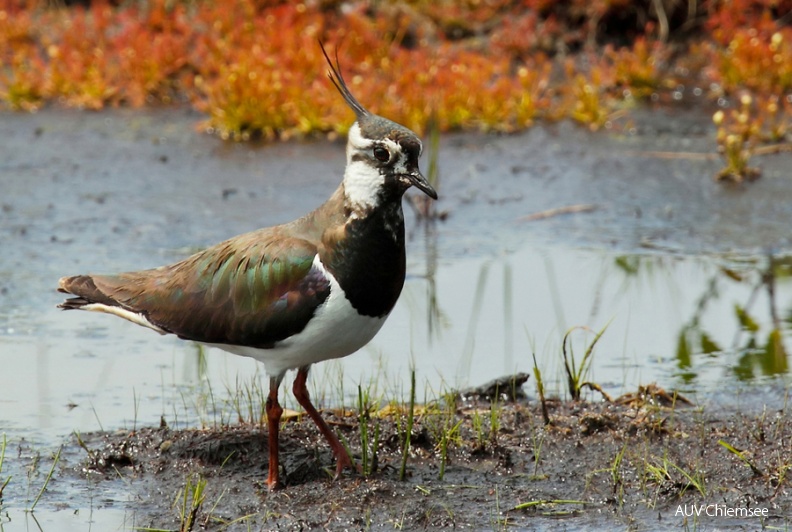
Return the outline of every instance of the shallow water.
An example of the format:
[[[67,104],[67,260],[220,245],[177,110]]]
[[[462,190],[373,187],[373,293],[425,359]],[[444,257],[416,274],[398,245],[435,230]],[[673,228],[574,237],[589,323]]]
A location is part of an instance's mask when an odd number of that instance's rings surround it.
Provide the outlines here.
[[[788,155],[764,160],[764,178],[747,188],[726,187],[710,182],[718,161],[656,158],[645,151],[709,151],[705,117],[646,115],[634,136],[594,135],[564,124],[512,137],[450,136],[443,139],[439,209],[449,212],[448,220],[427,225],[409,214],[408,280],[402,297],[382,331],[369,346],[342,361],[317,365],[312,374],[312,392],[322,405],[351,404],[359,384],[390,398],[407,398],[410,367],[416,368],[419,400],[517,371],[532,371],[534,354],[549,389],[563,395],[562,338],[572,326],[571,343],[578,362],[597,330],[608,327],[595,349],[590,378],[615,396],[651,382],[696,396],[728,398],[741,389],[743,401],[760,403],[783,392],[789,383],[790,317],[792,313],[792,203]],[[157,334],[109,316],[57,311],[56,281],[61,275],[146,268],[177,260],[199,248],[247,230],[292,219],[319,205],[334,189],[344,168],[342,143],[310,142],[271,146],[229,145],[191,130],[198,118],[182,111],[86,113],[49,111],[34,115],[5,115],[0,118],[0,208],[0,430],[9,441],[0,481],[13,474],[3,498],[13,522],[1,521],[5,529],[36,529],[22,510],[30,507],[57,448],[71,433],[155,425],[163,418],[173,427],[235,420],[229,391],[254,386],[262,376],[255,362]],[[44,529],[127,528],[134,525],[121,494],[95,493],[62,481],[51,486],[35,512]],[[589,204],[594,210],[528,222],[524,216],[557,206]],[[69,449],[64,463],[78,464],[80,449]],[[39,453],[42,458],[32,478],[25,471]],[[525,389],[534,396],[533,378]]]

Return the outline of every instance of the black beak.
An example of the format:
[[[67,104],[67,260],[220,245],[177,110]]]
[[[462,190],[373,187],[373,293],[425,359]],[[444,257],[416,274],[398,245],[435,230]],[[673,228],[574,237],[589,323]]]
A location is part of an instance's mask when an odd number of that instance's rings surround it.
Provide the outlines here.
[[[405,175],[411,183],[413,185],[430,197],[435,200],[439,199],[437,193],[435,190],[417,168],[412,172]]]

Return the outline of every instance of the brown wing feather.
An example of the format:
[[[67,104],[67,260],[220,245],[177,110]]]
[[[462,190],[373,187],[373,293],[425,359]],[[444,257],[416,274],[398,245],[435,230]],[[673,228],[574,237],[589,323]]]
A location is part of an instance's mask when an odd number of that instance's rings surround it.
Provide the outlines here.
[[[329,282],[313,262],[317,247],[307,240],[288,236],[276,229],[262,229],[226,241],[175,264],[155,269],[111,275],[77,276],[61,280],[61,290],[78,296],[63,303],[62,308],[77,308],[93,303],[116,306],[141,314],[157,327],[185,338],[202,342],[267,347],[302,330],[317,308],[329,295]]]

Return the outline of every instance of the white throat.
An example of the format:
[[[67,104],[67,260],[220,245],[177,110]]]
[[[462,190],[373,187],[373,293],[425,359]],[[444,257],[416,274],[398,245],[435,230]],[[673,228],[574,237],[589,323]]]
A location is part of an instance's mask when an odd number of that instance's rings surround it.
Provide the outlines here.
[[[354,210],[368,210],[377,206],[379,202],[379,191],[384,185],[384,178],[378,169],[370,164],[365,160],[353,160],[353,154],[372,149],[373,141],[364,138],[361,134],[359,125],[356,121],[349,130],[347,149],[347,163],[343,181],[346,198]]]
[[[347,200],[354,210],[369,210],[378,206],[379,200],[378,192],[384,183],[384,179],[376,168],[373,168],[363,161],[358,161],[348,163],[343,181],[345,194]]]

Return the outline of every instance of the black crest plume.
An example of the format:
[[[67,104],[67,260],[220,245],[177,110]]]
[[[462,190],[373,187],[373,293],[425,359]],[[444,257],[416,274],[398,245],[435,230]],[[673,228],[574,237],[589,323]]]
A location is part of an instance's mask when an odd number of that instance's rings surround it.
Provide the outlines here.
[[[342,75],[338,58],[338,50],[336,47],[335,56],[335,65],[324,48],[323,42],[319,41],[320,46],[330,68],[330,72],[328,72],[328,77],[345,100],[355,113],[358,119],[371,115],[354,96],[348,88]]]

